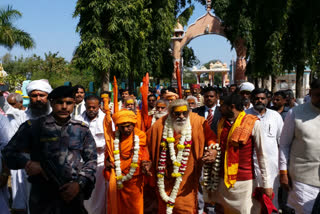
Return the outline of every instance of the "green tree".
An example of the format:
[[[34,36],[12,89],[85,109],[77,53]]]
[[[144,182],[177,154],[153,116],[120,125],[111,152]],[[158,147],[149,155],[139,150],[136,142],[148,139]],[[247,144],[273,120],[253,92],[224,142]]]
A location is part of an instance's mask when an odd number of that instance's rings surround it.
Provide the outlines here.
[[[150,64],[148,60],[148,36],[151,32],[151,6],[147,0],[129,1],[119,1],[115,0],[105,1],[101,0],[87,1],[78,0],[74,16],[79,16],[78,30],[80,34],[81,40],[80,44],[76,51],[76,55],[74,61],[78,67],[82,68],[88,66],[92,67],[96,71],[98,79],[102,79],[103,88],[107,89],[109,77],[115,75],[121,79],[127,79],[132,89],[134,80],[143,76],[147,71],[152,72]]]
[[[34,42],[29,33],[17,28],[13,25],[13,21],[18,18],[22,18],[22,14],[17,10],[13,10],[11,6],[8,6],[7,9],[0,9],[0,45],[1,45],[9,49],[11,49],[16,45],[23,47],[25,49],[29,49],[34,47]]]
[[[287,26],[287,30],[284,35],[283,40],[283,62],[285,69],[290,70],[296,70],[296,98],[302,98],[303,96],[301,89],[303,85],[303,76],[305,68],[308,64],[316,72],[319,68],[319,54],[320,32],[320,14],[319,16],[320,5],[319,1],[313,0],[307,0],[302,2],[298,1],[292,1],[289,12],[288,17]]]
[[[79,70],[73,65],[67,62],[64,58],[59,56],[58,53],[50,53],[45,53],[45,57],[43,60],[40,56],[34,55],[26,58],[22,57],[12,59],[11,54],[7,54],[2,57],[3,66],[8,74],[8,78],[6,78],[6,81],[9,85],[11,91],[15,88],[20,88],[22,81],[26,79],[27,74],[31,74],[31,80],[40,79],[48,79],[53,88],[63,85],[65,81],[70,81],[73,85],[80,84],[87,88],[90,81],[94,81],[93,72],[92,70],[88,69]]]

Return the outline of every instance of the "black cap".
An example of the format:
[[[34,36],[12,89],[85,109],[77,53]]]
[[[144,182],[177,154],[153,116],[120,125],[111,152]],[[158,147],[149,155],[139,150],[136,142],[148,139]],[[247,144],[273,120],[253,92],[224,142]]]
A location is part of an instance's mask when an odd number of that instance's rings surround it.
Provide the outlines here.
[[[56,88],[48,95],[48,99],[51,100],[53,100],[61,98],[68,98],[66,97],[74,98],[74,88],[70,86],[60,86]]]

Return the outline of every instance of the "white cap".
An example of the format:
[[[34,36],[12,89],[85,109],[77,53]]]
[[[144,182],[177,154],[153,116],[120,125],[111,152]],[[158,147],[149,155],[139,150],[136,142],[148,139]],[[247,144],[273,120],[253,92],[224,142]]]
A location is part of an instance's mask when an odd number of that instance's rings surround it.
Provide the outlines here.
[[[26,89],[28,96],[32,91],[37,90],[45,92],[49,94],[52,90],[52,88],[48,81],[49,80],[43,79],[39,79],[41,80],[36,80],[32,81],[27,85]]]
[[[248,82],[245,82],[241,84],[240,87],[240,92],[243,91],[247,91],[252,92],[255,88],[255,87],[252,83]]]

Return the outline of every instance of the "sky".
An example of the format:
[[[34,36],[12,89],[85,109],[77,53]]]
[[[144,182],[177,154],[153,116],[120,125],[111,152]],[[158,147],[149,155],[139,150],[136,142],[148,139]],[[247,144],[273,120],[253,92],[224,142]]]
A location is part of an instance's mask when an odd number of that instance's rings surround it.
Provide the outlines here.
[[[22,17],[14,21],[14,25],[29,33],[36,43],[36,47],[30,50],[25,50],[19,47],[15,47],[10,50],[0,47],[0,58],[7,53],[18,57],[22,56],[27,57],[36,54],[44,58],[44,54],[50,52],[54,53],[59,52],[59,56],[64,57],[67,61],[71,60],[74,51],[80,40],[80,36],[76,31],[76,26],[78,22],[78,18],[73,18],[73,14],[77,0],[73,0],[17,0],[1,0],[0,4],[0,8],[5,8],[10,5],[22,13]],[[236,55],[234,50],[231,51],[231,46],[226,38],[216,35],[205,35],[194,39],[187,45],[193,48],[197,57],[200,61],[201,65],[213,59],[218,59],[229,64],[231,59],[235,59]],[[206,13],[205,7],[196,2],[194,13],[190,19],[188,25],[192,24],[200,17]]]

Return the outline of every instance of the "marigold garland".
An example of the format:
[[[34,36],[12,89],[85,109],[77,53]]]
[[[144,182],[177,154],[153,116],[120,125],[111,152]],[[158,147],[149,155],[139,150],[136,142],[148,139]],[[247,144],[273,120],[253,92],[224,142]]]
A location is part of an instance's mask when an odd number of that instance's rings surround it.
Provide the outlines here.
[[[173,132],[172,121],[170,117],[168,117],[165,123],[163,134],[163,138],[160,144],[161,148],[159,161],[158,166],[157,176],[158,178],[157,183],[160,195],[163,201],[167,202],[166,214],[171,214],[172,213],[179,188],[182,181],[182,177],[186,169],[188,158],[190,154],[192,141],[191,142],[192,135],[191,137],[192,131],[191,126],[189,118],[187,120],[186,126],[181,133],[181,137],[177,146],[178,151],[176,155],[174,147],[175,138],[173,136]],[[165,191],[164,178],[166,166],[167,154],[168,148],[169,150],[170,158],[172,162],[173,166],[173,171],[171,175],[172,177],[176,178],[174,186],[169,197]]]
[[[114,143],[114,152],[113,150],[115,162],[115,169],[116,173],[117,185],[118,189],[124,188],[123,187],[123,182],[130,180],[135,172],[137,167],[138,167],[139,149],[139,138],[136,134],[134,137],[134,150],[131,164],[130,165],[130,169],[128,174],[124,175],[122,175],[121,167],[120,154],[119,145],[120,141],[119,138],[120,134],[119,131],[116,131]]]

